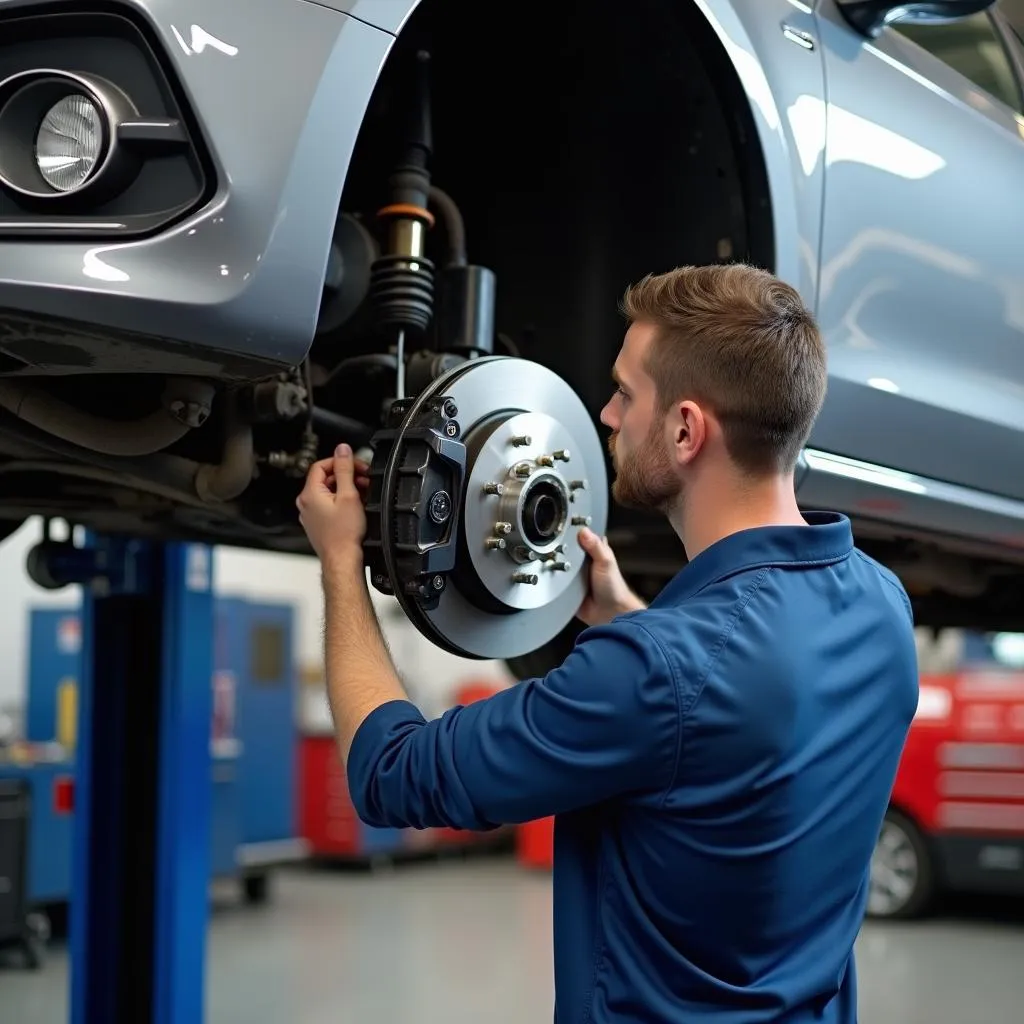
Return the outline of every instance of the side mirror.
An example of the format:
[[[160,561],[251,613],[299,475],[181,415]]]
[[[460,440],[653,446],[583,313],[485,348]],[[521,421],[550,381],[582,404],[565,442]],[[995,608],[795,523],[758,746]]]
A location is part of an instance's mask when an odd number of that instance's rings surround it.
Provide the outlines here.
[[[836,0],[839,10],[850,25],[866,38],[874,39],[890,24],[897,21],[935,24],[949,22],[978,13],[994,6],[995,0],[908,0]]]

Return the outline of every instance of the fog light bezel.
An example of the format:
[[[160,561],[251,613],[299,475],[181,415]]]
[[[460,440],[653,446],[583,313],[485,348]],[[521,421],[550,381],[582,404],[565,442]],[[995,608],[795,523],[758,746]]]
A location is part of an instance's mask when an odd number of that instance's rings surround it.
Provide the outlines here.
[[[130,98],[114,84],[96,75],[50,68],[22,71],[0,82],[0,186],[33,203],[50,206],[89,202],[97,205],[124,188],[139,171],[138,155],[118,140],[119,125],[138,119],[139,114]],[[38,166],[36,155],[37,139],[44,117],[60,101],[71,95],[81,95],[98,110],[101,133],[100,155],[86,179],[76,189],[57,190],[47,182]]]

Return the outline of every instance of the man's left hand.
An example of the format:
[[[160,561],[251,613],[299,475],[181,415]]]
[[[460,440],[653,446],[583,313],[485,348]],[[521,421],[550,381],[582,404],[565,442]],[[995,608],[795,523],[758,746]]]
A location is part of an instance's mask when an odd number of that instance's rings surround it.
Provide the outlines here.
[[[324,568],[352,563],[361,569],[363,565],[362,546],[366,531],[366,518],[363,505],[365,493],[369,486],[369,465],[354,457],[350,446],[342,444],[336,449],[334,457],[317,462],[310,468],[305,486],[296,501],[300,522]]]

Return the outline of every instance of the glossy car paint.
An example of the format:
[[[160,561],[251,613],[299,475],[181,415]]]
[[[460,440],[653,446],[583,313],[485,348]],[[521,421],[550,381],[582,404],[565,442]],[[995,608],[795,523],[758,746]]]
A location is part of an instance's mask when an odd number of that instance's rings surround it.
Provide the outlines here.
[[[892,28],[871,43],[854,37],[831,0],[822,0],[819,9],[821,50],[825,61],[829,110],[825,151],[826,177],[818,313],[829,343],[830,395],[810,443],[814,446],[984,491],[1024,500],[1024,479],[1009,460],[1024,451],[1024,258],[1019,241],[1024,235],[1024,208],[1018,198],[1024,177],[1024,118]]]
[[[294,365],[303,359],[313,336],[334,220],[354,144],[380,69],[394,38],[365,22],[312,3],[267,0],[125,0],[147,18],[156,31],[199,120],[219,174],[218,192],[206,207],[171,230],[150,239],[119,244],[8,242],[0,244],[0,306],[44,312],[140,333],[172,333],[178,339]],[[0,14],[34,5],[0,0]]]
[[[1024,424],[1024,318],[1016,308],[1021,282],[1019,189],[1024,163],[1018,118],[891,29],[870,43],[845,24],[833,0],[680,0],[697,5],[728,55],[747,93],[767,172],[775,231],[776,272],[796,285],[821,318],[830,348],[830,393],[802,472],[803,498],[865,516],[1022,541],[1024,482],[1012,469]],[[128,0],[152,22],[185,88],[221,175],[221,188],[210,206],[160,238],[114,246],[0,244],[0,305],[52,312],[129,330],[149,331],[156,322],[182,339],[292,364],[303,358],[312,337],[332,223],[360,124],[383,62],[419,0],[219,0]],[[0,13],[31,3],[0,0]],[[928,511],[907,496],[928,497]],[[963,508],[988,510],[965,518]]]

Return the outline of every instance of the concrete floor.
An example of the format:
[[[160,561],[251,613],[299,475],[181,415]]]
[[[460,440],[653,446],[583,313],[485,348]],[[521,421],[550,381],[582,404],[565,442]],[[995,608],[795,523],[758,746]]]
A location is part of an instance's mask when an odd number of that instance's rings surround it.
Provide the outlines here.
[[[435,1021],[450,1024],[527,1024],[551,1021],[550,881],[545,875],[525,873],[511,861],[488,859],[479,861],[414,864],[372,875],[324,871],[294,871],[278,875],[270,904],[254,908],[223,898],[216,905],[209,935],[208,1024],[276,1024],[290,1018],[298,1024],[430,1024]],[[1024,904],[965,901],[931,921],[901,925],[866,925],[858,947],[862,1020],[867,1024],[1015,1024],[1024,1020]],[[67,961],[63,948],[54,946],[41,973],[0,970],[0,1020],[5,1024],[64,1024],[67,1020]]]

